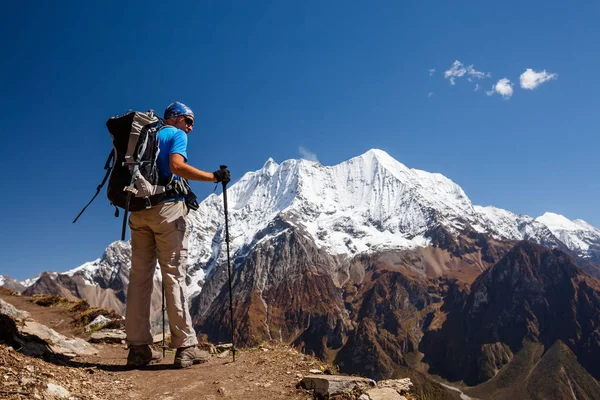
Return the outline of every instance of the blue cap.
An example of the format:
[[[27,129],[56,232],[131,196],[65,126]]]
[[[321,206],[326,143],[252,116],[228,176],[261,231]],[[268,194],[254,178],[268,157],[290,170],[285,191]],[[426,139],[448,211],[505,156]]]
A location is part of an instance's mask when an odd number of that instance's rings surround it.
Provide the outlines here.
[[[181,116],[189,116],[194,117],[193,111],[188,107],[182,103],[178,102],[174,102],[169,105],[165,110],[164,115],[165,120],[176,117]]]

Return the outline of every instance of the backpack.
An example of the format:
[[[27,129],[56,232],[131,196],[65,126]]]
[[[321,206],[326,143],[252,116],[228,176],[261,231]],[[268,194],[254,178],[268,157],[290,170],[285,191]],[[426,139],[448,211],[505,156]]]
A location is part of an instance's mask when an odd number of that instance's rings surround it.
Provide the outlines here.
[[[189,208],[198,209],[196,198],[185,178],[173,179],[173,175],[167,176],[161,176],[157,163],[157,158],[160,151],[157,136],[159,131],[164,127],[162,119],[155,115],[152,109],[146,112],[129,111],[125,114],[109,118],[106,125],[112,139],[113,149],[109,154],[104,167],[106,173],[94,196],[82,210],[72,223],[75,223],[85,210],[94,200],[108,179],[107,194],[108,199],[115,208],[115,217],[119,215],[118,207],[125,210],[122,233],[122,239],[124,241],[127,215],[129,211],[139,211],[150,208],[167,198],[173,198],[184,197]]]

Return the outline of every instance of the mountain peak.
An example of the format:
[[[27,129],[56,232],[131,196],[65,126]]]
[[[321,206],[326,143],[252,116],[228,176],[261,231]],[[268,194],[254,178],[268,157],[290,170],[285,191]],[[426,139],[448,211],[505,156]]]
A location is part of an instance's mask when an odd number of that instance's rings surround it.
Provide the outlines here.
[[[378,149],[371,149],[363,154],[348,161],[351,162],[354,160],[359,159],[365,163],[365,167],[369,170],[371,168],[375,168],[376,165],[379,165],[393,173],[396,171],[409,172],[413,171],[392,157],[386,152],[382,150]]]
[[[582,220],[578,220],[572,221],[561,215],[549,212],[547,212],[535,220],[545,225],[549,230],[571,250],[576,252],[585,257],[598,257],[598,252],[596,243],[600,240],[600,230]]]
[[[270,156],[265,163],[262,168],[264,170],[272,173],[278,166],[277,162],[272,158]]]
[[[372,148],[363,154],[362,156],[369,156],[374,157],[385,160],[393,160],[394,162],[398,162],[386,152],[380,149]]]
[[[570,220],[562,215],[550,212],[546,212],[541,216],[535,219],[538,221],[545,224],[548,228],[552,230],[557,229],[561,230],[574,231],[582,229],[578,224]]]

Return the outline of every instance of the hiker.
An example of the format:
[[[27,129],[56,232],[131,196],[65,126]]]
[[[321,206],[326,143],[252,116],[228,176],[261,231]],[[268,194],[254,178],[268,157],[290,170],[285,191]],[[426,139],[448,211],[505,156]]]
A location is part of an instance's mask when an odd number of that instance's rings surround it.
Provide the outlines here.
[[[187,296],[186,277],[188,242],[188,233],[186,227],[186,217],[188,210],[183,197],[168,197],[150,208],[132,212],[129,219],[131,238],[132,255],[126,306],[126,330],[129,353],[127,359],[127,366],[139,367],[162,358],[161,353],[152,350],[150,346],[152,342],[150,314],[154,272],[157,259],[160,266],[163,282],[171,335],[171,348],[177,348],[174,364],[176,368],[184,368],[203,361],[203,354],[198,348],[196,334],[192,325]],[[190,108],[180,102],[174,102],[167,107],[164,113],[164,125],[158,133],[159,149],[157,164],[161,176],[170,176],[174,173],[174,178],[208,182],[229,182],[231,173],[225,168],[210,173],[195,168],[187,163],[187,135],[192,131],[194,124],[194,114]]]

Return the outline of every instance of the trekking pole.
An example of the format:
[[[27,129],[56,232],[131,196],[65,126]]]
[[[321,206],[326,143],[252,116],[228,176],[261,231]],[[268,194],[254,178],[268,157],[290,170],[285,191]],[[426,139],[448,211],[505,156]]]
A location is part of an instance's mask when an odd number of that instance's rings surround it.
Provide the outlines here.
[[[166,349],[165,330],[165,292],[164,281],[161,280],[162,292],[162,351],[163,359],[165,356]]]
[[[228,277],[230,307],[231,334],[232,348],[233,362],[235,362],[235,353],[234,330],[233,307],[232,296],[231,270],[230,261],[229,235],[228,228],[228,216],[227,197],[227,193],[226,188],[227,182],[222,182],[223,192],[224,207],[225,221],[225,239],[227,251]],[[221,164],[220,169],[222,170],[227,169],[227,166]]]

